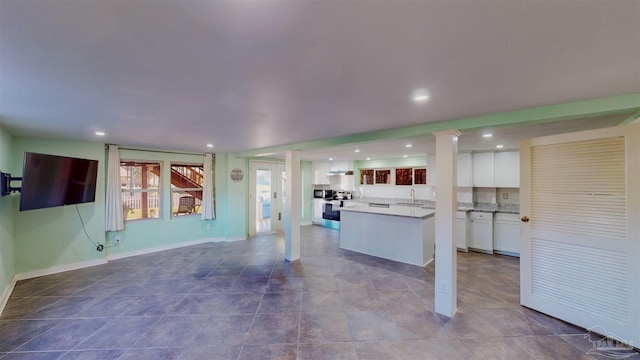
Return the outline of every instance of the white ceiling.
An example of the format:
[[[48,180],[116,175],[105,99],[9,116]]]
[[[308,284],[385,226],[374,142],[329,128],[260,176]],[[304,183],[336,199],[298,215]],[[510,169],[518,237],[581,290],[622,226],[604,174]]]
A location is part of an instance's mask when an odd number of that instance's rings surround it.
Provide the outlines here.
[[[202,152],[206,143],[214,143],[214,152],[239,152],[360,133],[562,103],[640,92],[640,0],[497,1],[493,0],[457,1],[318,1],[282,0],[264,1],[156,0],[152,1],[0,0],[0,124],[13,134],[97,141],[132,146]],[[409,98],[416,88],[425,88],[432,97],[426,104],[416,105]],[[99,129],[108,135],[98,140],[93,133]],[[485,144],[469,141],[469,146]]]

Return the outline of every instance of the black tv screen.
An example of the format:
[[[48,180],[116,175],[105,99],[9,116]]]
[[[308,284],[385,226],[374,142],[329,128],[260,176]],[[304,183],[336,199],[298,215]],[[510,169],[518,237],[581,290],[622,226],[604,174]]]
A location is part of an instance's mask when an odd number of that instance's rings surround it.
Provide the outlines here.
[[[95,202],[95,196],[98,164],[97,160],[84,159],[36,153],[25,152],[20,207],[20,211],[91,202]]]

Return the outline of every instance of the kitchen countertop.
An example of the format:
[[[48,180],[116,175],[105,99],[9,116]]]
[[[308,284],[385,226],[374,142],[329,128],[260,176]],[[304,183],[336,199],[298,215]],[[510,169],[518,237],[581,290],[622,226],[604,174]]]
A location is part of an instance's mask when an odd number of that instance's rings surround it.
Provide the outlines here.
[[[341,207],[340,211],[345,211],[376,214],[395,216],[426,219],[435,215],[435,211],[431,209],[427,209],[419,207],[409,206],[402,206],[380,207],[366,205],[363,203],[349,205],[345,207]]]
[[[433,210],[435,209],[435,202],[431,201],[424,201],[418,200],[414,203],[408,203],[412,200],[405,201],[393,199],[373,198],[371,199],[359,199],[345,200],[352,204],[366,204],[365,207],[370,203],[378,203],[391,205],[395,208],[402,207],[418,209]],[[518,214],[520,213],[519,209],[511,207],[504,207],[491,204],[480,206],[466,206],[468,205],[458,206],[457,211],[462,211],[469,212],[473,211],[478,212],[497,213]]]

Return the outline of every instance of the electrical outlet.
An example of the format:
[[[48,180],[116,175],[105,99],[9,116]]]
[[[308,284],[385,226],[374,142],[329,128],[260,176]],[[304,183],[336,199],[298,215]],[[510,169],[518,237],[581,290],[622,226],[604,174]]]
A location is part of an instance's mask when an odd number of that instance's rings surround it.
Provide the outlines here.
[[[505,192],[502,197],[503,197],[503,199],[507,200],[509,196],[509,194]]]
[[[119,244],[121,240],[120,236],[116,236],[114,239],[115,243],[118,244]]]

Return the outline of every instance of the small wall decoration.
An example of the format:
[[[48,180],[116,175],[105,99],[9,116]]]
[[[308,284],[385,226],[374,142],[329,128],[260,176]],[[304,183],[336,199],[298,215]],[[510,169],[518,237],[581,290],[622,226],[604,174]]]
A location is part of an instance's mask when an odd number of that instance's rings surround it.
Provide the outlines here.
[[[233,182],[239,182],[243,180],[244,174],[243,170],[239,168],[235,168],[231,170],[230,176]]]

